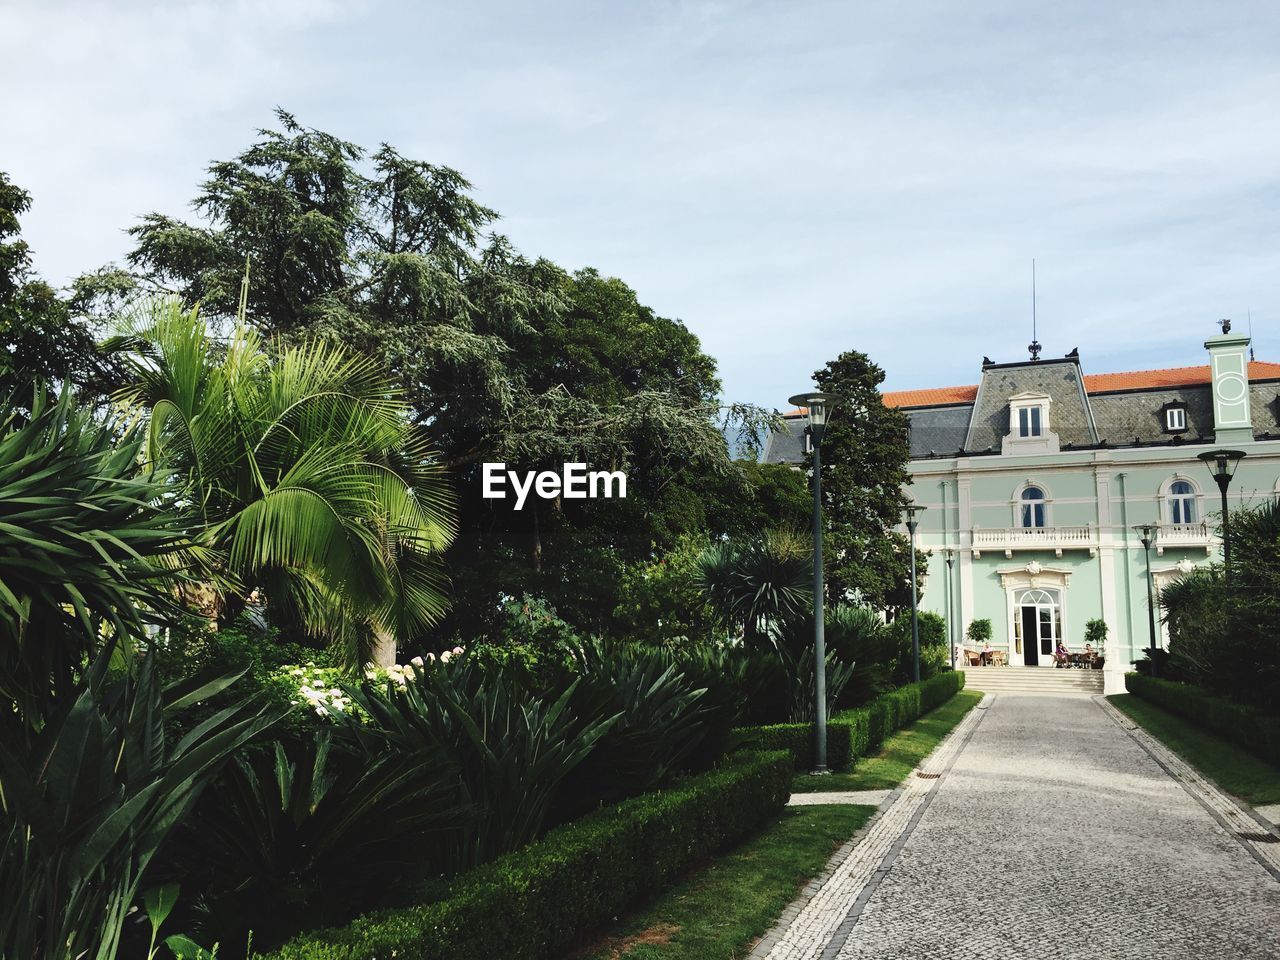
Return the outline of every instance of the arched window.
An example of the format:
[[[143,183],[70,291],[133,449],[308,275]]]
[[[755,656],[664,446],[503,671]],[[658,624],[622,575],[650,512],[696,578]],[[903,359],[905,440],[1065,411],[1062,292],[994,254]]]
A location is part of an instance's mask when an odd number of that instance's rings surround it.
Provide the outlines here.
[[[1169,492],[1170,514],[1171,522],[1175,524],[1190,524],[1196,522],[1196,492],[1190,483],[1184,480],[1176,480],[1170,485]]]
[[[1041,488],[1034,486],[1027,486],[1021,493],[1022,506],[1021,511],[1021,527],[1026,528],[1042,528],[1046,526],[1046,516],[1045,493]]]

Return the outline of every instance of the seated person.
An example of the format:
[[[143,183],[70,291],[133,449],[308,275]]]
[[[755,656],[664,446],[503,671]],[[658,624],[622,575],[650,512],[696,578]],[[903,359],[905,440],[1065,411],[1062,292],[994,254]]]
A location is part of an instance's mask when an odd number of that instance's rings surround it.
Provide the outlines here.
[[[989,642],[984,644],[983,650],[980,655],[980,663],[985,666],[990,664],[991,660],[992,650]]]
[[[1069,660],[1069,654],[1061,640],[1059,640],[1055,649],[1054,654],[1055,665],[1059,666],[1063,666],[1067,664]]]

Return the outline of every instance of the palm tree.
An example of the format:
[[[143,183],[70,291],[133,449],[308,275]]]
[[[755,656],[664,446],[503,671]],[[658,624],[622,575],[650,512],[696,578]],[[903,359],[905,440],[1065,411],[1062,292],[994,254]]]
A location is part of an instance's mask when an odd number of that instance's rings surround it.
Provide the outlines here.
[[[698,558],[698,584],[725,623],[741,630],[748,646],[769,646],[784,643],[780,630],[785,622],[804,613],[811,599],[812,545],[803,534],[784,529],[774,529],[752,538],[713,545]]]
[[[454,536],[454,501],[431,449],[410,421],[403,396],[372,362],[331,343],[316,342],[269,352],[241,314],[228,342],[215,340],[197,311],[160,299],[128,322],[107,346],[124,354],[134,382],[115,398],[148,422],[147,449],[150,461],[173,471],[182,486],[180,500],[194,516],[193,538],[208,551],[215,615],[224,621],[238,613],[248,597],[263,596],[272,620],[340,645],[349,667],[394,656],[394,643],[434,623],[447,608],[437,556]]]

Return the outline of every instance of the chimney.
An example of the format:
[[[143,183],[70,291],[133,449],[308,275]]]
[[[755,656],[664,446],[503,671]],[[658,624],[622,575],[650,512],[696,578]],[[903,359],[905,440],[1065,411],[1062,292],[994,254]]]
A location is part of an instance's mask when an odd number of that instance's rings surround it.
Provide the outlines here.
[[[1224,332],[1206,340],[1204,345],[1210,354],[1211,377],[1215,434],[1215,443],[1221,447],[1253,440],[1249,391],[1248,354],[1250,339],[1247,335],[1230,333],[1230,321],[1222,321]]]

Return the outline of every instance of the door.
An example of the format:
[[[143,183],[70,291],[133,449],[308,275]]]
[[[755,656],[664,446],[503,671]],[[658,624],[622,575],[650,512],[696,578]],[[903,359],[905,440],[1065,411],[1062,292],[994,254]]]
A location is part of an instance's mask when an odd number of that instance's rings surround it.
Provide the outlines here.
[[[1023,663],[1028,666],[1052,666],[1054,652],[1061,634],[1061,611],[1058,592],[1041,589],[1031,589],[1023,592],[1018,598],[1017,628],[1023,652]]]
[[[1038,629],[1039,620],[1037,613],[1037,608],[1033,605],[1023,605],[1021,609],[1021,631],[1025,666],[1038,666],[1038,652],[1039,648]]]

